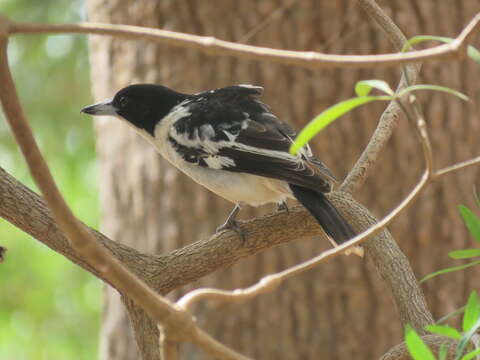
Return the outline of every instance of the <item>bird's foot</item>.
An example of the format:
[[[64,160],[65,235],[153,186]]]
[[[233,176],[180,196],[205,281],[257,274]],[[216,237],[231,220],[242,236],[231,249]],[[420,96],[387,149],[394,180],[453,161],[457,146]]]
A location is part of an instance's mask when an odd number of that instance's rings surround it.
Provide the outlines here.
[[[244,232],[241,228],[239,224],[236,220],[232,219],[228,219],[224,224],[216,228],[216,233],[219,233],[225,230],[230,230],[235,231],[240,237],[243,245],[244,243],[245,245],[246,237]]]

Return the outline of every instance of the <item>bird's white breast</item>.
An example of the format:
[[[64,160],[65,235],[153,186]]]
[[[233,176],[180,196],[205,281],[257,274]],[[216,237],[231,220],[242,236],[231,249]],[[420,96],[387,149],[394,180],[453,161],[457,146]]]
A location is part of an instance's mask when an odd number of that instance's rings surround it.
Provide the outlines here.
[[[255,206],[273,202],[278,203],[291,196],[289,188],[285,182],[244,173],[234,172],[204,167],[194,164],[185,161],[175,150],[168,139],[171,127],[174,122],[184,117],[189,115],[188,109],[178,105],[174,110],[161,120],[155,129],[155,138],[151,137],[147,138],[161,154],[166,160],[197,182],[223,198],[235,203],[244,203]],[[218,159],[219,163],[223,159]]]

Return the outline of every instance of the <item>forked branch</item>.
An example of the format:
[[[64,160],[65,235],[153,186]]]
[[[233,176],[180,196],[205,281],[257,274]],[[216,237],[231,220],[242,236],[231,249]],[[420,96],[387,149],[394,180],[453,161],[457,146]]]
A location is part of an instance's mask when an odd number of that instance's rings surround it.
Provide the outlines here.
[[[428,49],[406,53],[361,56],[335,55],[274,49],[238,44],[213,38],[155,29],[121,25],[81,23],[57,25],[17,23],[0,16],[0,82],[2,86],[0,97],[7,119],[27,161],[32,175],[40,188],[57,223],[68,239],[73,249],[80,254],[80,262],[85,261],[84,267],[96,273],[147,311],[166,330],[167,351],[175,357],[176,350],[175,343],[185,341],[193,342],[212,355],[227,359],[247,359],[245,357],[224,346],[198,328],[189,313],[184,310],[200,299],[212,298],[230,301],[244,301],[274,288],[287,278],[337,256],[349,248],[359,244],[380,231],[411,203],[428,183],[446,174],[480,162],[480,157],[436,171],[432,167],[432,155],[427,153],[428,133],[421,121],[415,122],[422,142],[427,166],[425,172],[411,193],[385,218],[348,242],[325,252],[306,262],[265,278],[252,287],[235,292],[207,289],[197,290],[180,299],[177,306],[157,294],[146,284],[131,272],[114,256],[98,243],[92,232],[77,220],[60,195],[47,166],[37,146],[17,96],[14,84],[9,70],[6,51],[8,37],[13,34],[67,33],[83,33],[109,35],[160,42],[182,47],[194,48],[212,55],[232,56],[317,69],[327,67],[361,67],[390,66],[418,61],[429,61],[459,59],[465,55],[469,41],[480,25],[480,14],[477,14],[453,42]],[[359,0],[373,17],[381,21],[386,19],[381,11],[374,12],[373,1]],[[353,190],[362,183],[358,176],[348,182],[344,189]],[[161,271],[163,265],[155,264],[155,260],[148,259],[150,265],[155,266]],[[169,259],[171,264],[178,260],[173,251]],[[303,233],[312,233],[308,220]],[[207,246],[202,248],[206,255],[213,250]],[[370,159],[374,162],[383,144]],[[154,288],[156,283],[151,279],[146,279]],[[242,249],[236,249],[238,258],[246,254],[239,255]],[[257,251],[272,245],[263,245]],[[251,224],[246,224],[247,234]],[[431,315],[425,320],[430,322]]]

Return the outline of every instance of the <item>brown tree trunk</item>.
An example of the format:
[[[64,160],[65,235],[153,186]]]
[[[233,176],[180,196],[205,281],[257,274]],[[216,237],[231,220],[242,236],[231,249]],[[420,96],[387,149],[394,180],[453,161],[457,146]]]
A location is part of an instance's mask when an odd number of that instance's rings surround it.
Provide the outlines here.
[[[401,339],[402,330],[390,298],[379,278],[365,261],[350,257],[332,262],[289,281],[280,289],[247,304],[224,306],[202,303],[195,310],[201,325],[221,340],[247,355],[260,359],[347,359],[354,353],[356,359],[374,359]],[[353,95],[353,84],[359,79],[386,78],[394,87],[400,70],[324,70],[315,72],[278,65],[203,55],[197,51],[103,37],[91,37],[92,78],[95,97],[99,99],[111,96],[120,87],[137,82],[157,82],[189,93],[236,83],[252,83],[266,87],[264,100],[271,105],[276,114],[300,127],[327,106]],[[103,231],[112,238],[148,252],[163,252],[208,236],[223,221],[231,206],[198,186],[167,164],[139,137],[118,121],[102,119],[97,124]],[[88,0],[90,21],[118,23],[156,27],[238,41],[288,1],[219,0],[213,1],[177,0],[173,1]],[[381,53],[395,50],[353,1],[326,1],[304,0],[295,3],[245,41],[250,44],[292,49],[340,53]],[[464,247],[470,242],[455,208],[458,203],[472,204],[472,187],[479,170],[471,169],[448,177],[424,193],[417,203],[396,221],[391,230],[420,276],[447,266],[447,250]],[[403,119],[380,162],[357,197],[375,212],[382,214],[396,204],[418,179],[422,163],[415,137]],[[442,95],[422,94],[421,98],[432,134],[436,163],[439,167],[472,156],[478,149],[478,122],[475,111],[456,100]],[[479,9],[478,0],[438,1],[432,0],[414,1],[397,0],[380,2],[408,37],[418,34],[433,34],[454,37]],[[366,107],[339,121],[318,136],[314,143],[318,155],[341,179],[353,165],[369,138],[383,107],[379,105]],[[250,285],[262,275],[290,266],[327,248],[328,244],[313,239],[283,246],[254,257],[208,277],[193,286],[210,285],[228,289]],[[137,352],[123,306],[116,292],[106,289],[101,341],[102,360],[134,359]],[[434,313],[437,317],[462,305],[473,284],[473,270],[430,281],[424,286]],[[421,82],[452,86],[477,99],[478,66],[467,62],[424,67]],[[198,350],[184,349],[189,358],[200,358]],[[158,359],[158,351],[153,350],[145,358]],[[245,217],[253,216],[254,211],[243,211]]]

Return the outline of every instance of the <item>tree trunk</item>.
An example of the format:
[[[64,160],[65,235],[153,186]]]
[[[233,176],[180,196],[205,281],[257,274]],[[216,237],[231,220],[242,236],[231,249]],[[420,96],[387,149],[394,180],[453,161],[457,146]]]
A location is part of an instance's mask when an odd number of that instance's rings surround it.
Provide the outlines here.
[[[379,278],[367,263],[354,256],[331,262],[289,281],[278,290],[246,304],[223,306],[207,303],[196,306],[195,312],[202,326],[222,341],[249,356],[260,359],[346,359],[354,352],[357,359],[374,359],[402,338],[402,330],[390,298]],[[264,100],[271,105],[275,113],[299,128],[325,107],[352,96],[354,83],[360,79],[385,78],[394,86],[399,78],[399,69],[310,71],[278,65],[221,57],[211,57],[194,50],[94,36],[90,40],[94,98],[101,99],[112,96],[118,89],[130,83],[156,82],[188,93],[238,83],[249,83],[265,86]],[[298,1],[275,17],[269,18],[273,12],[288,2],[269,0],[176,1],[88,0],[88,12],[90,21],[149,26],[272,47],[338,53],[381,53],[396,51],[353,1]],[[147,143],[118,121],[102,119],[96,122],[102,210],[102,229],[108,236],[144,251],[160,253],[206,237],[223,221],[232,205],[201,188],[162,160]],[[479,170],[469,169],[443,179],[425,192],[412,208],[394,223],[391,230],[420,277],[447,265],[447,251],[465,247],[470,241],[455,208],[458,203],[472,204],[472,187]],[[357,197],[379,215],[393,207],[418,180],[423,163],[416,137],[403,118],[380,162]],[[429,93],[420,95],[431,131],[437,167],[471,157],[478,149],[478,124],[475,111],[456,99]],[[432,34],[454,37],[479,9],[477,0],[439,2],[434,0],[412,1],[397,0],[380,2],[408,37],[418,34]],[[326,129],[314,142],[317,154],[341,179],[351,168],[371,135],[382,109],[381,105],[372,105],[358,110]],[[250,285],[261,276],[297,263],[330,246],[313,239],[279,247],[211,275],[192,286],[212,285],[229,289]],[[111,360],[136,358],[137,350],[120,297],[112,290],[106,288],[101,340],[101,358]],[[474,280],[472,269],[426,282],[425,289],[434,313],[437,317],[461,306]],[[460,64],[428,65],[422,71],[422,82],[440,84],[462,90],[475,99],[478,66],[467,61]],[[201,358],[199,350],[184,349],[185,359]],[[143,358],[158,359],[158,351],[152,350]],[[250,217],[258,213],[247,209],[242,216]],[[265,27],[255,28],[267,19],[271,19]],[[146,340],[141,347],[152,346]]]

